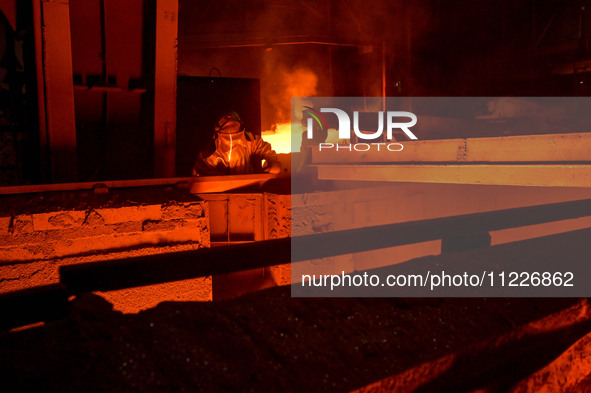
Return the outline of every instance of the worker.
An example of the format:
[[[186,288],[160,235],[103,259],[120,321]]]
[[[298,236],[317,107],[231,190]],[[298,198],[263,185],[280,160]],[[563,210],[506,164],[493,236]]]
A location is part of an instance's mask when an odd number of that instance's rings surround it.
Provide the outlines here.
[[[214,141],[214,146],[207,151],[200,152],[193,168],[193,176],[230,175],[261,173],[279,174],[281,167],[277,155],[269,143],[262,140],[262,138],[245,131],[243,123],[239,115],[235,112],[228,112],[222,116],[215,126]]]

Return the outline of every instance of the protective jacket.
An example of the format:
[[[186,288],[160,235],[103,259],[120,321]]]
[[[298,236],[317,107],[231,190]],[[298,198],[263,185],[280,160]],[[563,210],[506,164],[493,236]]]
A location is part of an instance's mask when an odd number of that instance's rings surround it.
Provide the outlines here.
[[[200,152],[193,169],[193,175],[228,175],[260,173],[264,172],[262,160],[265,160],[269,164],[278,160],[276,152],[272,149],[270,144],[266,142],[261,138],[242,130],[234,133],[216,133],[215,146],[215,150],[209,156],[207,152]]]

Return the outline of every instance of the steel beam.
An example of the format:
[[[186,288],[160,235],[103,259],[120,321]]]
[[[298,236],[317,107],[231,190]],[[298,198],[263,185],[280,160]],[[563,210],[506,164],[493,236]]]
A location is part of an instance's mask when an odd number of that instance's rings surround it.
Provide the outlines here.
[[[115,180],[95,182],[63,183],[35,185],[26,185],[16,186],[0,187],[0,195],[8,195],[45,192],[64,191],[87,190],[93,189],[96,185],[104,186],[108,188],[118,188],[139,187],[150,186],[173,185],[180,183],[192,183],[197,178],[191,177],[181,177],[179,178],[145,179],[131,180]]]
[[[591,161],[591,133],[572,133],[568,134],[551,134],[476,138],[408,141],[395,142],[403,145],[403,151],[387,151],[387,145],[380,145],[380,152],[377,145],[370,145],[368,152],[346,150],[344,146],[339,146],[339,152],[335,147],[320,151],[316,148],[313,152],[313,163],[317,164],[332,163],[399,163],[403,162],[416,163],[452,163],[517,162],[521,163],[530,162],[550,163],[555,162],[578,162]],[[357,146],[361,151],[366,146]]]
[[[122,188],[169,185],[175,185],[181,183],[186,183],[192,193],[213,193],[224,192],[248,186],[261,186],[267,182],[273,180],[287,180],[291,176],[282,174],[278,175],[264,173],[264,174],[233,175],[219,176],[184,177],[128,180],[111,180],[95,182],[64,183],[54,184],[28,185],[0,187],[0,195],[5,195],[31,193],[61,191],[88,190],[92,189],[98,185],[104,186],[108,188]]]
[[[318,167],[318,178],[322,180],[382,181],[395,182],[444,183],[461,184],[504,185],[534,186],[587,187],[591,187],[591,164],[573,165],[481,165],[477,164],[459,165],[455,164],[443,165],[427,165],[322,165]]]
[[[314,45],[344,47],[371,47],[377,43],[370,41],[356,41],[337,39],[331,37],[321,36],[309,36],[305,35],[295,36],[279,36],[271,38],[267,37],[246,37],[243,33],[237,34],[225,33],[226,39],[222,40],[219,39],[219,33],[211,35],[188,35],[183,38],[183,47],[191,49],[211,49],[234,48],[257,47],[283,46],[302,45]]]

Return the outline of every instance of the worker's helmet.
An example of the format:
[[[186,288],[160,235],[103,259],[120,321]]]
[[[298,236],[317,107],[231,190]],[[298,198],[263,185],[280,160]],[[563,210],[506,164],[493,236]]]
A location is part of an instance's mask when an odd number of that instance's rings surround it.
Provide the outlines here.
[[[215,126],[215,133],[231,134],[241,132],[244,128],[243,123],[238,113],[233,111],[231,111],[223,114],[223,115],[218,121]]]

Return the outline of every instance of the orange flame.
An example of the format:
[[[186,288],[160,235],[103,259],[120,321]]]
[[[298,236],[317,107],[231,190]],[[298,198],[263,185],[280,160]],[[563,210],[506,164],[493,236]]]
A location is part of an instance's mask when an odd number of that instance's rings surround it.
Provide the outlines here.
[[[304,130],[300,122],[292,124],[288,123],[280,123],[273,126],[271,130],[263,131],[262,134],[262,139],[270,143],[271,143],[273,149],[278,153],[282,153],[299,152],[301,148],[301,139],[300,135],[303,135]],[[328,129],[328,135],[325,142],[330,143],[337,144],[342,142],[339,138],[337,129],[330,128],[332,129]],[[291,133],[297,133],[298,137],[292,141],[296,144],[292,144]]]
[[[278,153],[285,153],[296,152],[300,150],[300,137],[297,138],[297,146],[292,146],[291,136],[292,132],[302,135],[301,115],[301,111],[295,111],[299,113],[299,118],[292,119],[290,124],[291,103],[292,97],[306,97],[315,96],[317,92],[318,77],[315,73],[308,69],[302,68],[298,68],[292,71],[288,71],[284,70],[280,71],[280,76],[279,90],[269,98],[273,108],[275,124],[268,130],[262,131],[262,139],[272,144],[273,149]]]
[[[292,151],[291,140],[291,130],[292,124],[288,122],[284,123],[275,124],[271,130],[267,130],[262,132],[262,139],[271,144],[273,149],[278,153],[289,153]],[[298,126],[295,123],[294,126]]]

